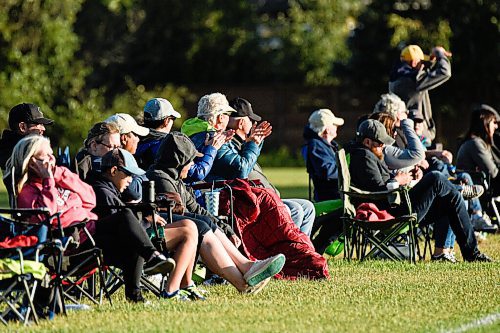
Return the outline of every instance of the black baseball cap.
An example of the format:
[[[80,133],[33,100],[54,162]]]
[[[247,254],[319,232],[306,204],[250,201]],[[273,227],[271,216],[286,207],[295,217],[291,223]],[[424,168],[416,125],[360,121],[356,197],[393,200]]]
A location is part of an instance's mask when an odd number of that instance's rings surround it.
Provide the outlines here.
[[[380,121],[369,119],[364,121],[360,124],[357,132],[358,138],[362,139],[367,138],[371,139],[383,144],[387,145],[391,145],[396,141],[388,135],[386,130],[384,126]]]
[[[230,101],[230,106],[236,110],[236,113],[232,113],[229,117],[244,117],[248,116],[251,120],[257,121],[261,121],[262,118],[258,115],[254,113],[252,108],[250,102],[245,99],[238,97]]]
[[[43,113],[37,105],[28,103],[22,103],[15,106],[10,110],[8,122],[11,130],[15,130],[18,124],[22,122],[33,124],[37,124],[50,125],[55,121],[44,117]]]

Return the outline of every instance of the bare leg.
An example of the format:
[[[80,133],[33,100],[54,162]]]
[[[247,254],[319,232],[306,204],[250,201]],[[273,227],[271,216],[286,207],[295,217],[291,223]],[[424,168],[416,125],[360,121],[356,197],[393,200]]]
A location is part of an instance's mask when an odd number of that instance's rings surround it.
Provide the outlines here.
[[[240,271],[243,275],[248,271],[253,264],[253,262],[244,256],[234,245],[227,237],[227,236],[218,229],[214,233],[220,241],[224,248]]]
[[[247,286],[246,282],[243,278],[243,275],[233,261],[231,257],[225,249],[220,240],[216,237],[212,231],[207,232],[205,235],[200,248],[200,254],[204,262],[210,270],[219,275],[227,280],[241,292],[245,290]]]
[[[165,229],[165,238],[167,242],[167,249],[175,251],[174,257],[173,257],[176,262],[176,267],[171,273],[165,287],[167,292],[174,292],[180,288],[182,283],[182,287],[192,284],[192,272],[196,256],[196,250],[198,239],[197,229],[195,224],[191,221],[186,219],[175,222],[164,227]]]

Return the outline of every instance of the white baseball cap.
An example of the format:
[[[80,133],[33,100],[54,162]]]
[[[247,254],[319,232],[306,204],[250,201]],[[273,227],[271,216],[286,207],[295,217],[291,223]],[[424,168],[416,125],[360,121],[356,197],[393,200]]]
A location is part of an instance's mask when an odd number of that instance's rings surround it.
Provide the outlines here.
[[[171,103],[167,100],[163,98],[154,98],[149,100],[144,107],[144,120],[162,120],[168,117],[182,118],[180,112],[175,111]]]
[[[147,136],[149,133],[149,128],[138,125],[134,118],[128,114],[122,113],[118,113],[111,116],[106,119],[105,122],[110,123],[115,123],[119,128],[121,134],[126,134],[132,132],[140,136]]]
[[[309,124],[317,128],[325,126],[332,124],[338,126],[342,126],[344,123],[344,119],[339,117],[336,117],[331,110],[327,109],[320,109],[315,111],[314,111],[309,118]]]

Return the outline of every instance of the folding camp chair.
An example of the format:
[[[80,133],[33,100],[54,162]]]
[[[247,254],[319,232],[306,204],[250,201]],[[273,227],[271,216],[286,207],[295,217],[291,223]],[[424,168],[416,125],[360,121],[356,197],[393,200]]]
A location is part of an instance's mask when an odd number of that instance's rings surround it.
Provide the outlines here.
[[[344,203],[344,212],[342,218],[344,228],[345,242],[344,256],[349,260],[353,258],[355,254],[358,259],[363,260],[375,257],[379,252],[385,257],[392,260],[397,260],[406,259],[406,255],[400,250],[397,244],[403,235],[408,245],[408,260],[414,264],[416,261],[416,236],[417,216],[412,211],[407,187],[400,187],[394,190],[390,191],[373,192],[363,191],[351,185],[351,181],[346,154],[344,149],[340,149],[337,154],[337,161],[339,168],[339,191]],[[352,200],[359,202],[369,202],[387,200],[391,203],[396,204],[402,204],[408,207],[408,214],[381,222],[372,222],[356,219],[356,210]]]
[[[161,196],[154,196],[156,203],[146,199],[145,202],[137,203],[129,203],[124,206],[106,206],[106,208],[113,209],[130,209],[134,212],[145,212],[153,214],[153,221],[146,231],[150,237],[153,244],[158,251],[168,256],[169,255],[165,245],[163,231],[157,227],[157,225],[154,219],[154,213],[162,209],[162,216],[167,217],[166,219],[167,223],[172,223],[172,209],[175,204],[173,201]],[[107,273],[106,284],[110,294],[112,294],[118,290],[124,283],[121,270],[115,267],[109,267],[106,272]],[[163,280],[159,286],[149,280],[147,276],[143,274],[140,281],[143,287],[148,291],[159,297],[163,289]]]
[[[62,229],[59,213],[51,215],[48,209],[10,209],[0,208],[0,213],[10,214],[12,220],[18,223],[26,223],[27,217],[34,215],[42,215],[46,219],[41,223],[47,226],[47,241],[44,245],[44,255],[43,262],[48,269],[51,277],[50,285],[54,292],[53,299],[50,305],[49,313],[66,313],[66,301],[80,306],[83,296],[96,305],[102,304],[103,294],[111,301],[104,282],[102,251],[96,247],[92,237],[85,226],[86,220]],[[87,249],[83,250],[75,248],[79,245],[78,236],[80,230],[84,230],[90,243]],[[95,273],[99,277],[99,293],[95,292],[94,284],[86,283]],[[52,220],[56,220],[56,228],[53,227]]]
[[[26,324],[32,320],[38,323],[38,313],[34,300],[38,285],[41,280],[47,279],[46,268],[40,261],[42,257],[40,253],[46,244],[47,225],[33,225],[26,223],[19,223],[0,215],[0,238],[2,241],[0,244],[0,321],[5,324],[11,320],[18,320]],[[25,232],[31,235],[23,234]]]

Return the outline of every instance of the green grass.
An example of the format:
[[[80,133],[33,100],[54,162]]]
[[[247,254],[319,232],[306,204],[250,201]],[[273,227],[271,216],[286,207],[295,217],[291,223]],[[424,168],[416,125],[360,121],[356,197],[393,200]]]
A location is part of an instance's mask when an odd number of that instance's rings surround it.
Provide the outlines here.
[[[152,306],[132,305],[123,300],[123,292],[113,296],[114,306],[104,305],[85,312],[69,314],[67,318],[60,316],[52,321],[44,321],[39,325],[25,328],[19,325],[11,325],[3,331],[44,332],[91,332],[254,332],[438,332],[454,330],[489,315],[496,315],[496,322],[472,330],[472,332],[500,332],[500,263],[476,264],[465,263],[453,264],[422,262],[415,265],[382,261],[348,262],[338,259],[329,259],[331,279],[323,281],[283,281],[273,280],[263,292],[254,296],[239,295],[231,286],[206,287],[210,293],[207,302],[181,303],[155,299],[152,295],[146,295],[152,302]],[[273,182],[279,186],[282,193],[288,193],[289,188],[303,188],[307,197],[307,179],[296,169],[288,170],[265,170]],[[481,250],[500,260],[500,235],[490,236],[480,245]]]
[[[44,321],[40,325],[21,329],[27,332],[39,332],[56,331],[61,332],[102,331],[129,332],[179,331],[192,332],[437,332],[454,329],[490,314],[500,313],[500,263],[478,264],[449,264],[424,262],[416,265],[378,261],[360,263],[330,260],[331,279],[324,281],[274,281],[260,294],[253,296],[242,296],[229,286],[208,287],[210,294],[207,302],[181,303],[158,300],[148,295],[153,304],[149,307],[127,304],[122,295],[114,296],[115,306],[104,305],[83,313],[70,313],[68,318],[60,316],[53,321]],[[500,236],[489,237],[484,249],[496,258],[500,257]],[[500,320],[476,330],[483,332],[500,331]],[[8,330],[21,330],[20,325],[9,325]]]
[[[286,198],[308,198],[308,175],[306,171],[305,167],[300,167],[296,168],[265,168],[264,171],[265,175],[269,178],[273,185],[277,187],[281,194],[281,197]]]

